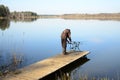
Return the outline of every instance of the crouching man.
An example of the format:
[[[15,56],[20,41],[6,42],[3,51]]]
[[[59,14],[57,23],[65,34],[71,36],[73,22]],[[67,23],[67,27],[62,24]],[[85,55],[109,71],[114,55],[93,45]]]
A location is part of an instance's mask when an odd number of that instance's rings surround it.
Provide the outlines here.
[[[70,29],[66,29],[62,32],[61,36],[61,40],[62,48],[62,52],[64,55],[68,53],[66,53],[67,42],[70,43],[71,41],[71,33]]]

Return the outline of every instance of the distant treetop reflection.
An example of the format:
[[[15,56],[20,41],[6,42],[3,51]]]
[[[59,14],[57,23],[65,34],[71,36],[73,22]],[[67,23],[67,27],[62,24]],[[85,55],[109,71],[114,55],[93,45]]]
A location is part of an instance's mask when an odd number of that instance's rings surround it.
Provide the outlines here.
[[[32,22],[38,19],[36,18],[27,18],[19,19],[21,18],[17,19],[10,19],[12,20],[8,19],[0,19],[0,29],[4,31],[5,30],[10,27],[10,21],[19,22]]]
[[[11,19],[11,21],[18,22],[32,22],[38,19],[36,18],[15,18]]]
[[[0,28],[1,30],[5,30],[5,29],[9,28],[10,24],[10,20],[8,19],[0,19]]]

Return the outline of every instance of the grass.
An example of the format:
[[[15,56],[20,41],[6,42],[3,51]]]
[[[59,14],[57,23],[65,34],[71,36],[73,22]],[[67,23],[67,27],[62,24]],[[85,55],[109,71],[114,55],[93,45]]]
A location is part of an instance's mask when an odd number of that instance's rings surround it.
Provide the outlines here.
[[[80,80],[111,80],[111,79],[108,78],[108,77],[100,77],[100,78],[93,77],[89,79],[87,76],[81,77]],[[114,80],[112,79],[112,80]]]
[[[12,54],[12,56],[10,60],[10,61],[9,60],[8,58],[8,63],[9,61],[11,63],[8,64],[4,64],[0,65],[0,77],[4,77],[8,74],[12,73],[13,75],[13,73],[16,74],[20,73],[21,72],[17,70],[19,65],[21,65],[21,64],[23,61],[23,56],[15,54]]]
[[[56,74],[55,78],[56,76],[55,80],[120,80],[119,75],[120,74],[114,75],[117,77],[111,78],[108,76],[98,77],[100,76],[96,77],[93,76],[89,77],[88,76],[88,75],[77,76],[79,77],[77,78],[73,78],[71,75],[71,73],[64,72],[60,71],[58,76],[57,74]]]

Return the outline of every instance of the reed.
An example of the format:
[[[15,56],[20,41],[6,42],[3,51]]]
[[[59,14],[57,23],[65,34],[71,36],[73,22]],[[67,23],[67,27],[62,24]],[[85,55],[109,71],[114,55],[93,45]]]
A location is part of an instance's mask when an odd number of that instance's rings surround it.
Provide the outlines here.
[[[93,76],[89,77],[87,76],[89,75],[82,75],[80,76],[79,74],[79,78],[75,79],[77,78],[74,79],[74,77],[73,79],[70,73],[60,71],[58,76],[57,74],[56,74],[55,78],[56,76],[55,80],[120,80],[119,76],[120,76],[118,73],[116,74],[114,78],[110,78],[109,76],[99,77],[100,76],[96,77]]]
[[[11,63],[1,65],[0,68],[0,77],[2,77],[6,76],[6,75],[11,73],[18,74],[19,72],[18,70],[17,72],[18,66],[20,66],[22,64],[23,60],[23,56],[21,55],[16,54],[12,54],[12,56],[10,60],[10,62],[9,59],[7,60]]]

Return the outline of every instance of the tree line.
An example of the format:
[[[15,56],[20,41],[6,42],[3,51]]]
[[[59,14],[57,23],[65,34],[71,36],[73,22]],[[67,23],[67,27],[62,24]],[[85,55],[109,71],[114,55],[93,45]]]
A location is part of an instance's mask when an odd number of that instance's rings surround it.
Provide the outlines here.
[[[3,5],[0,5],[0,17],[9,17],[10,15],[10,11],[8,7]]]
[[[26,12],[21,11],[23,12],[19,12],[13,11],[15,12],[10,12],[9,8],[7,6],[1,5],[0,6],[0,18],[6,18],[15,19],[19,19],[23,18],[21,19],[28,18],[37,18],[37,13],[29,11],[24,11]]]
[[[12,19],[19,19],[32,18],[36,18],[37,17],[37,13],[32,12],[28,11],[23,12],[22,10],[22,12],[18,12],[14,11],[15,12],[11,12],[10,17]]]

